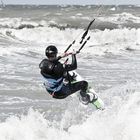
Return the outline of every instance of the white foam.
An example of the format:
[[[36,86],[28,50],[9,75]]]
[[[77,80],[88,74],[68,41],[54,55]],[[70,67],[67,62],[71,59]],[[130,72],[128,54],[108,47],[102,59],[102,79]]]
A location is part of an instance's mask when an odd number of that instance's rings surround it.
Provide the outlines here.
[[[104,111],[99,111],[93,112],[93,114],[84,119],[84,122],[79,124],[75,124],[69,125],[68,123],[68,126],[67,131],[63,130],[63,123],[64,125],[63,115],[62,118],[63,122],[52,122],[47,119],[47,117],[45,120],[45,114],[42,114],[37,111],[30,109],[27,115],[16,116],[12,116],[8,118],[5,122],[1,122],[0,125],[0,139],[5,140],[12,140],[10,139],[19,140],[45,140],[49,140],[53,139],[54,140],[58,140],[58,138],[64,140],[71,140],[71,139],[75,140],[80,139],[80,140],[95,139],[102,140],[104,137],[104,140],[127,140],[130,138],[134,140],[138,140],[140,136],[139,130],[140,122],[139,120],[140,116],[140,110],[139,105],[140,99],[139,94],[140,93],[135,91],[124,97],[124,98],[118,95],[114,96],[115,97],[112,96],[110,104],[106,108]],[[78,111],[77,113],[73,113],[72,109],[73,107],[72,106],[71,111],[72,112],[68,112],[64,115],[65,119],[65,122],[70,121],[73,116],[78,115]]]
[[[75,14],[78,16],[82,16],[84,14],[80,13]]]
[[[61,13],[56,13],[55,15],[61,16],[63,14]]]
[[[131,49],[138,50],[140,49],[140,29],[130,29],[124,28],[126,29],[117,29],[111,30],[107,29],[103,31],[89,31],[89,36],[90,34],[91,38],[83,49],[82,52],[83,53],[96,54],[101,55],[107,52],[110,52],[115,54],[119,53],[123,50],[126,50],[127,48]],[[43,46],[47,44],[56,44],[62,52],[76,37],[77,41],[75,45],[72,49],[75,48],[75,49],[79,47],[80,36],[77,36],[81,33],[82,36],[83,30],[81,29],[72,29],[58,30],[60,29],[53,27],[55,28],[43,27],[44,28],[39,27],[41,28],[27,29],[18,30],[12,29],[6,29],[0,30],[0,32],[3,36],[7,37],[8,41],[10,39],[17,41],[21,41],[30,43],[35,44],[39,44]],[[20,52],[21,49],[26,51],[27,48],[20,47],[20,45],[17,49],[17,46],[8,48],[8,52],[6,48],[1,48],[1,52],[0,53],[1,55],[5,53],[8,54],[15,51],[15,50]],[[38,47],[36,47],[31,47],[31,49],[34,49]],[[6,33],[8,32],[9,34]],[[41,47],[40,50],[41,52]]]
[[[102,140],[103,137],[104,139],[105,140],[113,140],[111,139],[118,140],[128,140],[131,136],[131,138],[136,140],[139,139],[139,128],[140,122],[139,124],[140,110],[137,104],[139,100],[138,98],[137,100],[138,93],[136,93],[136,97],[130,97],[129,101],[124,103],[121,102],[121,100],[116,99],[116,105],[118,105],[118,111],[116,111],[114,107],[106,110],[104,113],[96,113],[91,116],[88,119],[84,124],[77,126],[72,126],[70,130],[68,130],[72,133],[82,136],[85,140],[87,136],[88,138],[89,139],[95,139]]]
[[[114,11],[116,10],[116,7],[114,7],[109,10]]]
[[[136,23],[140,23],[140,17],[138,17],[134,15],[129,13],[124,12],[120,14],[115,14],[111,17],[99,17],[98,19],[104,22],[107,21],[107,22],[111,22],[117,24],[115,23],[120,24],[127,23],[129,21]]]
[[[1,18],[0,21],[0,25],[6,28],[15,28],[15,29],[21,26],[22,25],[31,25],[37,27],[35,26],[39,26],[40,23],[35,22],[31,21],[28,19],[24,20],[21,18]]]

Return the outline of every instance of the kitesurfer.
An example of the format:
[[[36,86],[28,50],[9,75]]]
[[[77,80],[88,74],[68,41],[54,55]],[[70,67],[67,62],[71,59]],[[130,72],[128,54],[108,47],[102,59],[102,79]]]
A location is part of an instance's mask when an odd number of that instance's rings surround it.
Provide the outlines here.
[[[76,79],[75,75],[70,75],[69,72],[70,71],[77,69],[77,63],[76,56],[76,52],[72,53],[71,52],[72,59],[72,63],[70,64],[64,64],[59,61],[62,58],[67,56],[67,54],[65,53],[61,56],[57,56],[58,52],[58,50],[55,45],[50,45],[46,48],[45,52],[46,58],[42,60],[40,64],[39,63],[39,67],[41,70],[41,74],[43,77],[44,81],[44,85],[48,93],[54,98],[59,99],[63,99],[74,93],[78,91],[80,91],[80,93],[81,99],[84,104],[88,104],[90,101],[90,96],[86,93],[88,86],[88,82],[84,80],[82,81],[72,82]],[[68,81],[69,82],[64,82],[64,81]]]

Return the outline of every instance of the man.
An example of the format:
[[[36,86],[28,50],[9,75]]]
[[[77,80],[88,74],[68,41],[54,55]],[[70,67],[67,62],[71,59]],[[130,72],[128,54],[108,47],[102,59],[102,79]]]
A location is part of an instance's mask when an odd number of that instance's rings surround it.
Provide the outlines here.
[[[72,94],[80,90],[81,99],[84,104],[88,104],[90,101],[90,97],[87,93],[86,95],[86,91],[88,87],[88,83],[85,81],[81,81],[73,83],[71,83],[74,79],[75,75],[72,76],[67,72],[77,69],[77,66],[76,53],[71,54],[72,56],[72,63],[70,64],[62,64],[59,60],[62,58],[67,56],[67,54],[65,54],[62,56],[57,57],[58,51],[56,47],[52,45],[51,45],[46,48],[45,53],[47,57],[46,59],[43,59],[39,65],[39,67],[41,70],[41,75],[43,76],[44,80],[44,85],[49,94],[52,95],[53,98],[59,99],[63,99]],[[70,82],[65,83],[64,84],[64,80],[68,80]]]

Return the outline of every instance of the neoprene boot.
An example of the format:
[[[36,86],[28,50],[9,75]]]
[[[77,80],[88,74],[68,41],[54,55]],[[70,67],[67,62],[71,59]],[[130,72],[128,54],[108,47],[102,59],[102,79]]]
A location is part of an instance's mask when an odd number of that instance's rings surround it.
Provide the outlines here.
[[[87,94],[84,95],[86,96],[80,96],[80,100],[84,105],[88,105],[86,104],[90,103],[90,96]]]

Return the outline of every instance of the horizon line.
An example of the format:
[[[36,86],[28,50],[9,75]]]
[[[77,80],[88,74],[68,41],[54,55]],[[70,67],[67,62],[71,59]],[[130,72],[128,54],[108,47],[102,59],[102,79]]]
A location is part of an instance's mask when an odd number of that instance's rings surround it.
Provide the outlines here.
[[[140,4],[5,4],[5,6],[8,5],[6,6],[11,5],[29,5],[40,6],[38,5],[43,6],[96,6],[100,5],[111,6],[111,5],[114,6],[126,6],[124,5],[128,6],[126,5],[131,6],[140,6]]]

